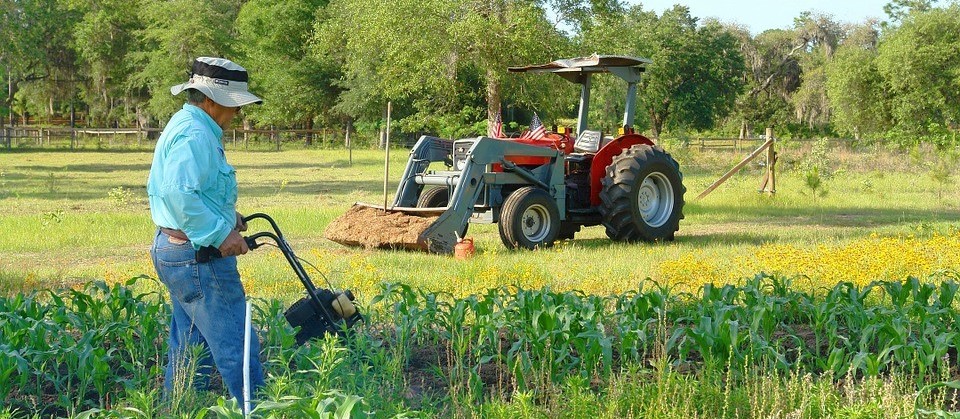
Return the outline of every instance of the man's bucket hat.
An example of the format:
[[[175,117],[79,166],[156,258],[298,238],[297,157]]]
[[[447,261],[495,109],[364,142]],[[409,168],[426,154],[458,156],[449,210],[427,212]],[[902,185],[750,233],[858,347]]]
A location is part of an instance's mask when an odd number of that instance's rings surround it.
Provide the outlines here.
[[[199,57],[193,62],[192,73],[189,81],[185,83],[171,87],[171,94],[177,95],[186,90],[191,88],[199,90],[216,103],[226,107],[239,107],[253,103],[262,104],[262,99],[254,95],[248,91],[248,75],[245,69],[231,61],[223,58]]]

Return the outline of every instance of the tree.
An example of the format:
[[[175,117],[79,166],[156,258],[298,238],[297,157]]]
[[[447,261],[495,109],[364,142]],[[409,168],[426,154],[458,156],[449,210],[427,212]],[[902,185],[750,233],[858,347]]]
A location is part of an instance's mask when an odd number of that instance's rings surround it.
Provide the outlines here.
[[[800,40],[807,46],[799,56],[799,61],[801,73],[801,82],[798,89],[792,96],[791,101],[795,111],[796,123],[805,124],[809,129],[822,128],[828,126],[831,109],[827,91],[827,83],[824,66],[832,60],[835,51],[844,33],[840,25],[827,16],[821,15],[816,15],[806,12],[795,20],[796,32]]]
[[[736,120],[742,134],[746,134],[757,126],[779,126],[784,128],[780,132],[790,135],[792,129],[815,130],[827,130],[831,108],[826,89],[827,78],[823,66],[831,60],[834,52],[845,34],[843,28],[827,16],[805,12],[795,19],[793,28],[785,30],[767,30],[753,38],[744,30],[737,31],[748,70],[745,76],[747,88],[737,102]]]
[[[130,53],[140,48],[136,34],[143,29],[139,8],[131,6],[128,0],[71,0],[71,8],[81,14],[81,18],[74,28],[73,33],[79,66],[84,76],[81,91],[81,95],[89,110],[89,117],[94,124],[102,125],[112,121],[122,121],[128,123],[136,116],[141,125],[145,122],[134,109],[143,98],[127,88],[130,76],[136,69],[128,58]]]
[[[515,89],[505,77],[507,65],[548,61],[564,49],[565,42],[559,31],[547,22],[544,9],[535,2],[523,0],[434,0],[426,1],[404,0],[373,1],[369,0],[333,0],[328,8],[328,16],[319,26],[317,37],[317,54],[325,59],[344,62],[339,109],[348,115],[376,119],[387,100],[405,104],[410,109],[400,122],[408,130],[428,128],[439,132],[451,119],[463,127],[485,119],[492,122],[503,102],[510,100],[555,105],[557,101],[530,99],[537,91]],[[482,95],[475,95],[478,86]]]
[[[865,135],[878,135],[889,129],[890,112],[885,105],[889,99],[885,96],[883,81],[877,67],[877,52],[878,22],[869,22],[853,29],[846,39],[838,48],[832,59],[824,68],[827,82],[827,92],[832,107],[831,120],[835,128],[840,132],[849,134],[858,139]]]
[[[231,57],[235,52],[232,47],[234,38],[233,25],[240,7],[235,0],[172,0],[163,2],[145,1],[139,5],[144,21],[144,28],[138,35],[144,40],[139,49],[129,55],[136,72],[130,79],[129,89],[143,91],[149,98],[146,111],[152,116],[162,120],[173,114],[183,103],[182,99],[175,99],[169,92],[169,87],[186,81],[193,61],[197,56]]]
[[[248,116],[263,123],[282,126],[294,123],[304,123],[307,129],[312,129],[315,117],[327,115],[336,98],[336,90],[332,83],[339,75],[335,66],[319,59],[311,51],[310,45],[318,10],[325,5],[326,0],[253,0],[244,4],[237,18],[238,48],[243,57],[243,64],[250,72],[253,85],[264,100],[264,106],[245,110]]]
[[[883,10],[890,17],[892,21],[899,22],[903,22],[912,12],[923,12],[931,10],[935,4],[939,2],[939,0],[894,0],[884,5]]]
[[[31,83],[33,93],[22,99],[31,108],[52,115],[57,100],[72,94],[69,81],[76,78],[75,55],[72,49],[72,29],[79,15],[65,7],[62,0],[19,0],[2,2],[0,6],[0,57],[0,64],[6,68],[7,78],[7,107],[11,110],[21,83]],[[12,123],[13,112],[9,115]]]
[[[937,133],[948,125],[960,120],[960,66],[960,6],[955,4],[950,7],[911,14],[900,27],[884,37],[878,48],[877,68],[890,95],[890,107],[896,128],[905,133],[922,136]]]
[[[742,75],[744,71],[743,60],[736,37],[718,23],[711,21],[700,27],[697,19],[690,16],[689,9],[683,6],[676,6],[658,17],[654,13],[645,11],[639,6],[633,6],[616,25],[599,26],[584,38],[588,46],[600,50],[641,56],[653,59],[653,64],[648,67],[638,87],[639,97],[638,105],[648,116],[653,136],[658,137],[665,128],[708,129],[729,113],[737,96],[743,87]]]

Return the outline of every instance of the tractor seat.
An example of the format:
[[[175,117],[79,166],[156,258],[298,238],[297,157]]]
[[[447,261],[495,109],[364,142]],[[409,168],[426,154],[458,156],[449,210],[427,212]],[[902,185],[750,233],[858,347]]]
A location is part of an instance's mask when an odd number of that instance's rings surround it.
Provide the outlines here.
[[[574,151],[584,153],[596,153],[600,149],[603,138],[601,131],[583,130],[578,136],[574,144]]]

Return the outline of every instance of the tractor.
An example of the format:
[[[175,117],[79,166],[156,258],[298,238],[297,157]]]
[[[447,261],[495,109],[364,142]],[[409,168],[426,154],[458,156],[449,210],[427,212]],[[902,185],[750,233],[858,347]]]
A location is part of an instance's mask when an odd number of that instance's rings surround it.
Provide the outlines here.
[[[413,236],[392,237],[378,243],[377,247],[417,249],[438,253],[451,253],[459,238],[465,234],[469,223],[498,223],[500,239],[506,247],[533,249],[551,246],[556,240],[570,239],[585,226],[603,225],[609,238],[615,241],[672,241],[681,221],[685,189],[678,163],[650,139],[634,131],[633,124],[637,84],[650,60],[627,56],[594,55],[554,61],[548,64],[509,68],[510,73],[552,73],[580,86],[581,95],[575,135],[561,126],[539,137],[495,138],[484,136],[453,141],[431,136],[422,136],[413,147],[391,207],[357,203],[361,207],[375,207],[403,218],[422,218],[427,220]],[[627,83],[626,103],[622,126],[616,136],[589,127],[588,118],[592,75],[609,72]],[[333,222],[327,231],[327,238],[348,245],[361,244],[353,237],[357,233],[336,226],[351,216],[349,212]],[[446,170],[431,170],[431,163],[443,162]],[[362,220],[344,224],[363,227]]]

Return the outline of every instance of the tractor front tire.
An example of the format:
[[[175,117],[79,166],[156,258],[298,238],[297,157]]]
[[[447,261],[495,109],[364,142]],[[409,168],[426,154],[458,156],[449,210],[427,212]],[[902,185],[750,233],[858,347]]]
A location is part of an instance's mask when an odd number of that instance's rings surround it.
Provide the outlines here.
[[[505,246],[511,249],[521,248],[534,249],[552,246],[559,233],[560,225],[560,216],[556,201],[545,191],[535,187],[526,186],[519,189],[510,194],[504,202],[500,215],[499,226],[500,237]]]
[[[675,232],[679,230],[679,220],[684,218],[682,211],[686,189],[683,185],[678,163],[660,147],[641,144],[630,147],[614,158],[612,162],[606,169],[606,175],[602,180],[600,213],[608,237],[616,241],[650,241],[673,240]]]
[[[449,197],[448,196],[448,189],[445,187],[435,187],[437,188],[426,189],[422,191],[417,202],[417,207],[422,208],[429,208],[444,207],[448,206]]]

